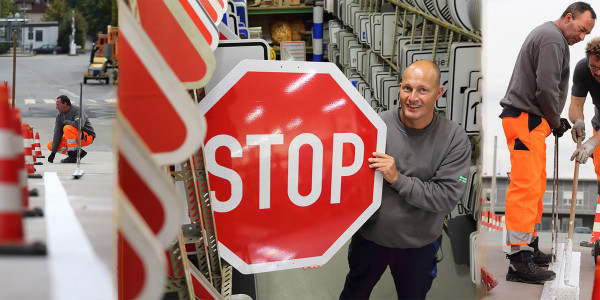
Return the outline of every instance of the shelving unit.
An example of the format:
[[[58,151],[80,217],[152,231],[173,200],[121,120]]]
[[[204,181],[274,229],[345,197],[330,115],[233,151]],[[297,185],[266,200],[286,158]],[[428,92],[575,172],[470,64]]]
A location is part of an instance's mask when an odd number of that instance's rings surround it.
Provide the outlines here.
[[[284,15],[291,15],[295,16],[290,18],[306,20],[310,18],[312,21],[313,6],[261,6],[259,7],[248,7],[249,23],[251,27],[261,27],[263,36],[270,37],[270,24],[277,19],[283,19],[281,20],[289,19]],[[273,45],[271,44],[277,56],[280,56],[280,50],[278,45]],[[312,46],[306,46],[306,54],[312,54],[313,52]],[[270,40],[269,38],[265,38],[266,40]]]
[[[259,7],[248,7],[248,15],[255,15],[278,14],[292,14],[313,13],[313,6],[272,6],[274,7],[268,6],[263,6]]]

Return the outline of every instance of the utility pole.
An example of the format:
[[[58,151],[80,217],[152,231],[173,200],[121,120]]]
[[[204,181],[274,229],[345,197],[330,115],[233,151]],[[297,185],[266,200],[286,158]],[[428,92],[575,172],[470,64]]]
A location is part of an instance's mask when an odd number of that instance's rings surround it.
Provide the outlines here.
[[[494,136],[493,167],[493,171],[491,187],[490,204],[490,212],[494,213],[495,215],[496,193],[496,163],[497,157],[496,159],[497,151],[497,136]]]
[[[74,8],[72,11],[72,32],[70,46],[70,50],[69,55],[76,55],[76,51],[75,36],[76,29],[75,28],[75,19]]]
[[[17,31],[13,29],[13,74],[12,93],[12,108],[15,108],[15,101],[16,96],[15,96],[16,76],[16,45]]]

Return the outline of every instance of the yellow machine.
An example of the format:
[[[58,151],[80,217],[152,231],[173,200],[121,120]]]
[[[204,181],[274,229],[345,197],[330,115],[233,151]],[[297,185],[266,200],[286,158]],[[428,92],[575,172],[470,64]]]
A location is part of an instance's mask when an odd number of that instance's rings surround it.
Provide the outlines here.
[[[93,48],[90,59],[90,65],[87,72],[84,75],[84,83],[86,83],[88,79],[95,79],[104,80],[108,85],[110,75],[108,70],[112,68],[113,84],[117,84],[118,80],[118,51],[117,44],[119,32],[119,28],[108,25],[106,35],[101,32],[98,35],[98,40]]]
[[[92,63],[88,66],[88,72],[84,73],[83,83],[86,84],[88,79],[95,79],[101,81],[105,81],[107,85],[109,82],[109,75],[107,62],[107,58],[102,56],[93,57]]]

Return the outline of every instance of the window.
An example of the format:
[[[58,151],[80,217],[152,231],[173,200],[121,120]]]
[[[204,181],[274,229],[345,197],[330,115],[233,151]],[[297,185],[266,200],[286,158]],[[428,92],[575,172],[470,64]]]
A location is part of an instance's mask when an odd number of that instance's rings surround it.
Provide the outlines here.
[[[543,198],[543,204],[546,205],[552,205],[552,191],[545,191]]]
[[[42,41],[43,39],[42,40],[43,35],[43,31],[41,30],[36,30],[36,39],[34,40],[38,41]]]
[[[492,189],[484,189],[483,195],[485,196],[483,198],[486,202],[490,202],[491,200],[491,195],[492,197],[491,190]]]
[[[567,190],[563,191],[563,204],[566,205],[571,205],[571,203],[572,191],[565,191]],[[577,192],[576,199],[576,206],[583,206],[584,192]]]
[[[31,10],[31,5],[30,3],[22,2],[21,5],[20,9],[23,10]]]

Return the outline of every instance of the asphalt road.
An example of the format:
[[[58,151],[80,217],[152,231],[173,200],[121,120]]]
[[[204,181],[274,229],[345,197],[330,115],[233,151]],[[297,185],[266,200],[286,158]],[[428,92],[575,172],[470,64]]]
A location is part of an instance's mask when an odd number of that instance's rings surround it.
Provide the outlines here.
[[[16,68],[16,101],[15,106],[19,108],[23,117],[52,117],[56,116],[55,102],[58,95],[65,94],[73,101],[78,104],[80,95],[80,84],[83,80],[83,74],[87,69],[89,62],[89,54],[72,56],[66,55],[40,55],[25,57],[17,57]],[[103,84],[91,79],[87,84],[83,85],[83,103],[85,111],[90,118],[112,118],[116,116],[117,86]],[[9,56],[0,56],[0,81],[7,81],[11,86],[13,79],[13,58]]]

